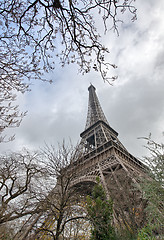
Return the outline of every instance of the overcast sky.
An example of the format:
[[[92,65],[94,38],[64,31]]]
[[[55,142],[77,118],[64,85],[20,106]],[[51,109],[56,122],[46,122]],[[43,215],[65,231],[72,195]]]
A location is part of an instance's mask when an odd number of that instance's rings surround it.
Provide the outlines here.
[[[115,70],[111,69],[111,75],[119,75],[117,80],[112,87],[108,83],[104,83],[98,73],[92,72],[83,76],[79,74],[76,65],[67,66],[64,68],[56,67],[56,70],[48,75],[47,78],[51,78],[55,81],[51,85],[39,82],[32,86],[32,91],[18,98],[19,103],[22,111],[28,110],[28,114],[23,121],[19,128],[6,131],[6,134],[16,133],[16,140],[10,143],[0,145],[1,151],[12,150],[19,150],[25,147],[32,149],[36,149],[43,146],[44,142],[56,144],[64,139],[68,140],[70,138],[74,144],[80,139],[80,134],[84,129],[87,115],[88,99],[88,87],[91,83],[96,87],[96,91],[102,107],[105,114],[111,127],[115,129],[119,134],[119,138],[130,153],[137,157],[141,157],[145,154],[144,141],[137,139],[140,137],[147,137],[151,131],[154,140],[163,141],[162,133],[164,129],[164,26],[163,14],[164,4],[163,0],[153,1],[155,0],[137,0],[136,3],[137,8],[138,20],[133,23],[125,16],[125,23],[119,25],[119,37],[110,30],[103,38],[104,43],[109,47],[110,52],[109,61],[116,64],[119,67]]]

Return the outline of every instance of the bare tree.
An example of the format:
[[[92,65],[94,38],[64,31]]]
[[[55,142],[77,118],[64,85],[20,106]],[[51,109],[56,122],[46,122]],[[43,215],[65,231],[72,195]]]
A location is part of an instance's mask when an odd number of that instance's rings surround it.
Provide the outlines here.
[[[77,190],[71,186],[71,182],[74,176],[73,172],[68,170],[68,166],[72,161],[76,161],[76,149],[67,147],[63,144],[64,145],[60,146],[58,151],[55,150],[54,146],[46,146],[43,150],[44,164],[45,164],[50,176],[53,178],[53,181],[57,181],[54,189],[50,192],[48,196],[45,197],[45,204],[47,210],[44,215],[41,226],[37,229],[35,239],[42,239],[44,235],[48,235],[52,237],[52,239],[57,240],[63,235],[67,238],[70,234],[69,230],[74,222],[74,232],[75,230],[75,226],[79,227],[80,221],[86,218],[86,213],[80,202],[84,197],[78,194],[77,195]]]
[[[79,70],[83,73],[87,73],[93,68],[100,73],[103,79],[112,83],[115,77],[110,78],[107,74],[109,66],[116,67],[114,64],[105,62],[105,55],[110,51],[101,43],[100,38],[101,33],[96,28],[96,19],[101,19],[100,24],[104,24],[104,31],[107,31],[108,25],[118,32],[118,23],[121,19],[121,14],[127,10],[132,16],[133,21],[136,17],[136,9],[133,5],[133,0],[123,0],[119,1],[113,0],[102,0],[98,1],[84,0],[80,1],[74,0],[15,0],[2,0],[0,3],[0,49],[1,53],[0,60],[0,113],[0,134],[5,128],[19,126],[24,114],[19,111],[18,107],[14,102],[19,91],[23,93],[29,89],[29,80],[34,79],[43,79],[42,75],[44,71],[53,70],[55,62],[63,66],[70,63],[75,63],[79,65]],[[6,141],[4,135],[0,140]]]
[[[38,161],[38,153],[30,153],[24,150],[24,152],[20,153],[13,153],[7,156],[0,156],[1,165],[0,166],[0,197],[1,195],[0,204],[0,224],[1,224],[26,216],[41,212],[41,208],[38,203],[39,203],[38,195],[39,187],[41,184],[40,179],[44,180],[43,179],[45,174],[45,170],[40,165]]]
[[[16,52],[15,61],[19,60],[16,55],[22,56],[28,67],[25,72],[26,76],[30,70],[29,62],[24,56],[23,52],[26,53],[30,50],[31,57],[30,60],[35,70],[42,59],[42,67],[47,70],[52,68],[52,61],[48,61],[51,56],[51,51],[55,49],[56,56],[60,57],[61,64],[75,62],[79,65],[82,72],[90,72],[91,66],[99,70],[104,80],[107,79],[106,75],[106,71],[103,70],[103,64],[107,68],[114,65],[104,62],[104,53],[109,51],[104,47],[100,40],[100,35],[95,26],[96,18],[98,15],[104,25],[105,32],[107,31],[108,25],[118,32],[118,27],[117,25],[121,18],[120,13],[124,13],[127,9],[132,15],[132,20],[136,19],[136,8],[132,5],[134,1],[127,0],[117,1],[113,0],[99,1],[95,0],[91,1],[54,0],[49,1],[47,0],[23,1],[11,0],[13,1],[3,0],[0,6],[0,12],[3,32],[2,30],[1,40],[6,47],[8,41],[16,40],[15,45],[19,43],[20,53]],[[18,65],[21,67],[17,71],[21,74],[24,69],[22,65]],[[93,57],[96,59],[94,66],[92,61]]]
[[[20,126],[20,124],[23,118],[26,114],[26,112],[20,112],[19,107],[18,105],[15,105],[16,95],[11,92],[7,92],[7,90],[5,94],[5,92],[0,92],[0,105],[1,103],[0,112],[0,143],[2,142],[6,142],[14,140],[15,136],[16,135],[14,135],[7,137],[6,135],[2,135],[2,132],[7,128],[12,128]]]
[[[24,48],[25,48],[24,43],[17,40],[16,36],[14,33],[13,27],[8,26],[14,24],[14,20],[8,22],[8,17],[4,16],[4,12],[3,8],[7,7],[2,1],[0,4],[0,49],[1,53],[0,58],[0,114],[0,142],[4,141],[13,140],[14,136],[10,137],[9,139],[4,137],[6,136],[1,134],[6,128],[17,127],[19,126],[22,120],[26,113],[21,113],[18,106],[15,102],[18,94],[20,93],[22,94],[29,90],[29,80],[35,77],[33,75],[39,74],[35,68],[31,65]]]

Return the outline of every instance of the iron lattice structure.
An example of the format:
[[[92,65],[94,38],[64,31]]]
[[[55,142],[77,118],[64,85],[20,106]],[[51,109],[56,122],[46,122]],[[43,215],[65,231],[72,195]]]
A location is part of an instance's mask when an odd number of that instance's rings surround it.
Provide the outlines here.
[[[79,147],[80,155],[79,159],[71,164],[67,170],[68,172],[75,173],[71,183],[72,187],[76,187],[81,192],[89,190],[89,186],[94,186],[91,184],[95,183],[98,175],[106,192],[108,198],[112,198],[114,202],[114,215],[115,223],[121,225],[132,226],[135,230],[143,224],[145,217],[143,210],[145,207],[145,202],[143,199],[139,190],[134,189],[133,185],[138,186],[138,181],[139,177],[145,177],[148,169],[144,164],[127,151],[127,150],[119,140],[118,138],[118,134],[109,124],[105,116],[101,107],[97,96],[95,87],[92,85],[88,88],[89,92],[89,97],[88,112],[85,130],[80,134],[81,140]]]
[[[97,149],[97,150],[106,143],[110,141],[113,141],[125,150],[127,150],[125,148],[117,138],[118,134],[113,128],[111,128],[104,114],[102,109],[95,91],[96,90],[94,86],[92,85],[88,88],[89,92],[89,95],[88,112],[85,130],[80,135],[81,139],[81,143],[80,146],[83,149],[84,153],[88,153],[92,151]]]
[[[104,114],[97,96],[95,87],[92,84],[88,89],[89,91],[89,98],[87,119],[85,129],[80,135],[81,139],[78,150],[78,158],[69,165],[64,171],[67,176],[73,176],[69,187],[75,187],[80,194],[89,194],[96,181],[97,176],[99,176],[108,198],[112,198],[114,203],[114,217],[116,224],[125,225],[129,226],[129,224],[134,228],[142,226],[145,217],[143,211],[145,207],[145,203],[143,200],[139,191],[133,188],[133,184],[137,185],[139,176],[146,176],[147,169],[145,165],[128,152],[118,138],[118,134],[109,124]],[[53,225],[55,220],[45,219],[45,224]],[[42,235],[36,239],[45,239]]]
[[[118,134],[109,124],[104,114],[97,96],[95,87],[92,84],[88,89],[89,93],[89,97],[88,112],[85,130],[80,134],[81,140],[79,147],[80,155],[78,161],[72,163],[69,167],[70,171],[74,171],[76,176],[72,183],[73,186],[77,183],[81,184],[88,181],[94,181],[95,183],[96,176],[101,176],[101,178],[110,174],[117,169],[124,169],[129,175],[132,173],[138,175],[145,174],[146,168],[144,164],[133,156],[127,150],[119,140],[118,138]]]

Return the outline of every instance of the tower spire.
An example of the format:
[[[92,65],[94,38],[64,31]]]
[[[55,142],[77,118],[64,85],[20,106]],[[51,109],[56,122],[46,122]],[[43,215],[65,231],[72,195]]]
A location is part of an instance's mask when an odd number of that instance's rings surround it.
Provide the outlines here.
[[[104,114],[97,96],[96,93],[96,88],[91,84],[88,89],[89,93],[88,111],[86,124],[85,129],[80,135],[82,139],[81,140],[81,144],[80,144],[85,153],[88,152],[88,153],[94,150],[98,150],[98,148],[109,142],[111,144],[114,142],[125,149],[123,145],[121,143],[117,138],[118,134],[109,124]]]
[[[86,124],[85,129],[89,128],[90,127],[96,123],[96,122],[101,121],[106,122],[104,123],[108,124],[108,122],[104,114],[99,101],[95,91],[96,91],[96,88],[91,84],[88,89],[89,93],[89,94],[88,111]]]

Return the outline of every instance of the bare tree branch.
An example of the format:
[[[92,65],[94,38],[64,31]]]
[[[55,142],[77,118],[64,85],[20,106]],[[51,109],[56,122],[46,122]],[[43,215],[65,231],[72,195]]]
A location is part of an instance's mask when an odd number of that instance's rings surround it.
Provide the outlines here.
[[[104,58],[109,52],[101,41],[101,33],[96,27],[97,22],[96,18],[100,20],[100,24],[104,25],[104,32],[107,32],[108,26],[118,33],[118,24],[121,20],[121,14],[126,11],[130,13],[132,17],[133,22],[136,18],[136,9],[133,5],[134,0],[122,0],[118,1],[114,0],[80,0],[82,1],[72,0],[2,0],[0,3],[0,49],[1,53],[0,60],[0,103],[2,107],[0,107],[0,135],[6,128],[19,126],[26,113],[20,113],[19,108],[15,103],[17,92],[25,93],[29,88],[30,81],[34,79],[43,79],[42,74],[55,68],[55,63],[65,66],[65,64],[75,63],[79,66],[79,70],[82,74],[87,73],[93,69],[99,72],[103,80],[107,81],[111,84],[117,78],[108,75],[109,67],[116,67],[115,64],[108,63]],[[0,141],[7,141],[3,135]],[[13,140],[12,136],[9,140]]]
[[[42,209],[39,204],[39,200],[36,197],[37,192],[35,192],[35,183],[39,189],[39,179],[43,180],[46,173],[42,166],[38,164],[38,160],[39,156],[38,153],[30,153],[27,151],[25,151],[21,153],[13,153],[8,156],[0,156],[1,165],[0,168],[0,194],[1,198],[0,205],[0,224],[20,218],[27,215],[31,215],[35,213],[38,213],[42,211]]]

